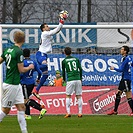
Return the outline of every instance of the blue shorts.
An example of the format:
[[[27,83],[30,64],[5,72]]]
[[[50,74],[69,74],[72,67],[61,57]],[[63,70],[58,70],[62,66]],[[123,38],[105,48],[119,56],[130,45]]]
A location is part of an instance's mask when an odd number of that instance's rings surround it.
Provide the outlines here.
[[[36,53],[36,58],[39,65],[41,65],[44,60],[47,61],[47,54],[43,53],[39,51]]]

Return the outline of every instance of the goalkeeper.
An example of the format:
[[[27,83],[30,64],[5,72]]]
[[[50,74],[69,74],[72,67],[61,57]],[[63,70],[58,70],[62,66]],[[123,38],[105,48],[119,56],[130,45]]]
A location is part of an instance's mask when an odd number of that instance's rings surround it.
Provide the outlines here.
[[[47,59],[47,55],[48,53],[52,53],[52,49],[53,35],[58,33],[61,29],[63,27],[64,21],[68,16],[68,13],[67,11],[64,12],[67,13],[67,15],[66,13],[65,15],[63,10],[62,12],[60,12],[59,24],[55,29],[51,30],[50,30],[49,26],[45,23],[43,23],[40,27],[40,28],[42,32],[41,37],[41,41],[38,52],[36,54],[36,58],[38,63],[40,67],[40,69],[42,72],[43,73],[41,79],[40,78],[40,83],[38,85],[33,91],[32,93],[39,99],[40,99],[40,98],[39,94],[38,94],[41,87],[42,85],[43,87],[43,85],[46,80],[48,76],[48,72]]]

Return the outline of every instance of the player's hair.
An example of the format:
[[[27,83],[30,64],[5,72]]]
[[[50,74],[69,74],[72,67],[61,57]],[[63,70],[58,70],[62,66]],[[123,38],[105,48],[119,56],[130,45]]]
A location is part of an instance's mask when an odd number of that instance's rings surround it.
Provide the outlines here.
[[[64,50],[64,51],[66,55],[70,55],[71,53],[71,48],[70,47],[66,47]]]
[[[47,23],[42,23],[44,24],[41,24],[40,28],[42,32],[43,30],[43,29]]]
[[[124,48],[124,52],[125,50],[127,55],[129,51],[129,47],[127,46],[121,46]]]
[[[23,56],[26,57],[30,57],[30,50],[26,48],[23,50]]]
[[[13,36],[14,38],[14,42],[17,43],[24,43],[25,41],[25,36],[24,32],[20,31],[16,31]]]

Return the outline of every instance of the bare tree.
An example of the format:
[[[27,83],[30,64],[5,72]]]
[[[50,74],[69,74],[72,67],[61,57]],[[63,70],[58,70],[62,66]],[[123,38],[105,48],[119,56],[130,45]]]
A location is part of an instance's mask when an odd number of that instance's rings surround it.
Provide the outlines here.
[[[48,1],[42,0],[0,0],[1,3],[0,8],[0,14],[1,14],[0,18],[0,22],[3,23],[40,23],[44,22],[49,23],[57,23],[58,21],[58,15],[61,10],[67,10],[69,13],[69,18],[65,21],[71,23],[75,23],[80,22],[78,23],[91,22],[132,22],[133,20],[133,4],[132,0],[81,0],[46,0]]]
[[[78,23],[80,23],[81,13],[81,0],[78,0]]]
[[[34,4],[36,1],[37,0],[32,1],[34,0],[13,0],[13,23],[24,23],[33,15],[35,11]]]
[[[132,7],[133,3],[132,0],[103,0],[101,1],[97,0],[93,0],[92,3],[92,21],[99,22],[131,22],[133,19],[133,11]]]
[[[5,23],[6,17],[6,0],[3,0],[3,4],[2,13],[2,23]]]
[[[87,0],[87,22],[91,22],[91,0]]]
[[[13,23],[20,23],[21,21],[21,10],[19,9],[18,2],[17,0],[13,0]]]
[[[29,20],[31,16],[35,14],[35,8],[32,8],[36,6],[34,4],[37,0],[32,1],[34,0],[10,0],[6,1],[8,0],[3,0],[2,11],[1,10],[2,15],[1,18],[3,23],[7,23],[5,22],[12,23],[24,23],[28,21],[28,18]]]
[[[41,23],[39,22],[43,23],[41,22],[52,23],[57,23],[59,18],[58,19],[59,12],[63,10],[67,10],[69,13],[69,18],[65,21],[68,22],[73,22],[75,21],[75,17],[78,17],[76,16],[78,15],[75,16],[75,14],[77,14],[76,10],[75,7],[76,8],[74,4],[73,5],[73,1],[69,0],[70,1],[65,2],[65,0],[50,0],[46,2],[38,1],[35,3],[37,8],[36,7],[36,12],[38,13],[34,14],[34,18],[32,18],[36,21],[34,22]],[[73,7],[74,6],[74,9]]]

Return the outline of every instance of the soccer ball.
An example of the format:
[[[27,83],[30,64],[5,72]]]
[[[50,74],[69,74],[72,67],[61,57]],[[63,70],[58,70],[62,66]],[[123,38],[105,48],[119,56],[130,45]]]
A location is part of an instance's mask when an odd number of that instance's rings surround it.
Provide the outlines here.
[[[64,19],[68,18],[69,14],[68,11],[64,10],[60,12],[59,15],[60,18],[64,18]]]
[[[49,86],[54,86],[55,84],[56,83],[52,80],[49,81]]]

